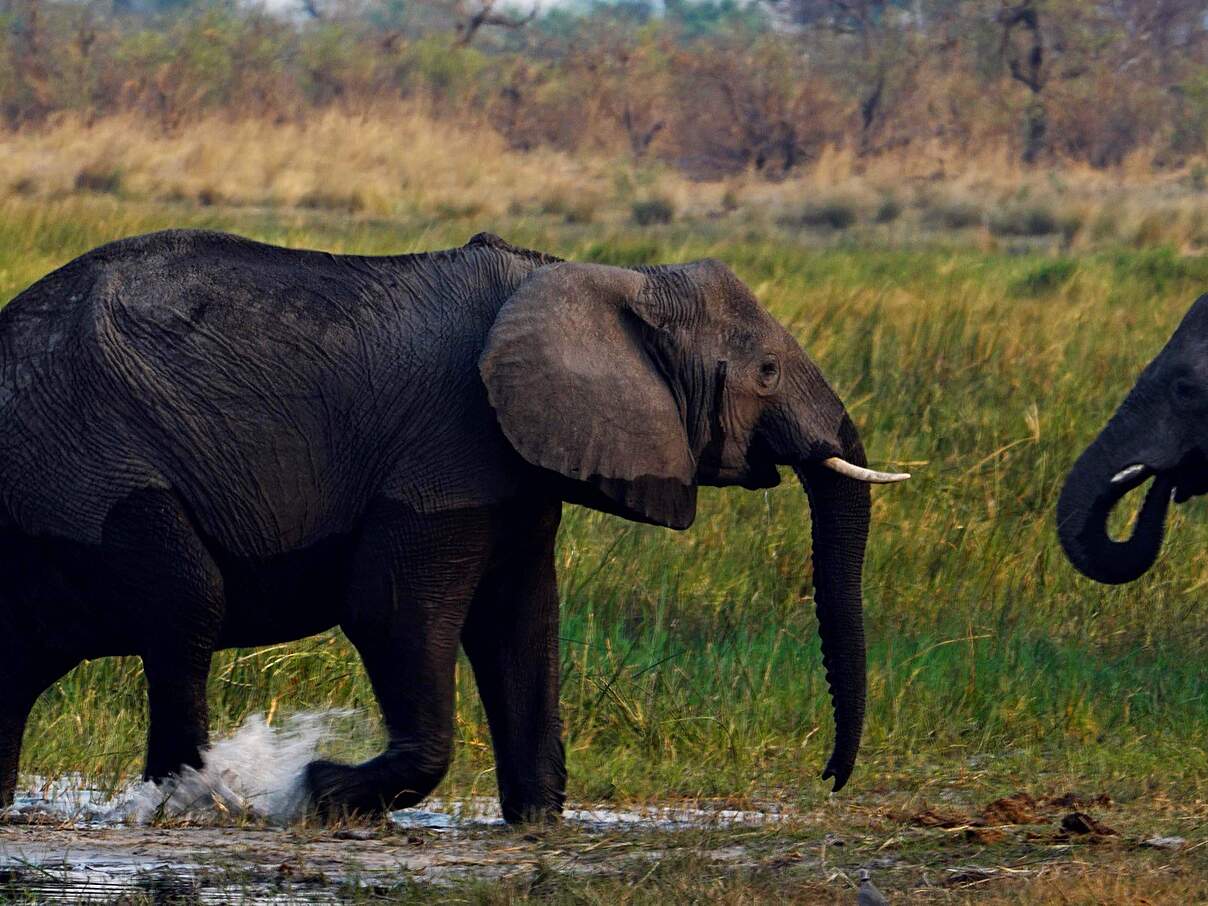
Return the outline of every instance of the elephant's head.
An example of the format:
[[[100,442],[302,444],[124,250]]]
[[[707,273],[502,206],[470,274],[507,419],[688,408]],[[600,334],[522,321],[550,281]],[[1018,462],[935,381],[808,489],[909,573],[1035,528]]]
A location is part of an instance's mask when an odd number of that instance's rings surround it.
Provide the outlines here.
[[[842,788],[854,767],[862,729],[866,685],[861,576],[869,519],[869,483],[909,477],[868,471],[860,439],[844,407],[812,361],[726,266],[708,260],[685,265],[632,270],[588,264],[557,263],[537,269],[504,304],[479,365],[502,429],[516,450],[529,462],[564,476],[596,497],[579,499],[635,519],[682,529],[692,524],[698,484],[767,488],[779,483],[778,465],[791,465],[805,486],[812,512],[815,595],[824,660],[836,718],[835,748],[824,773]]]
[[[1088,577],[1110,585],[1129,582],[1143,575],[1154,563],[1162,543],[1166,513],[1172,494],[1177,503],[1208,491],[1208,294],[1199,298],[1159,355],[1145,368],[1131,392],[1096,439],[1078,459],[1066,480],[1058,504],[1058,530],[1061,543],[1074,566]],[[1110,512],[1124,495],[1153,478],[1129,540],[1116,542],[1108,535],[1107,522]]]

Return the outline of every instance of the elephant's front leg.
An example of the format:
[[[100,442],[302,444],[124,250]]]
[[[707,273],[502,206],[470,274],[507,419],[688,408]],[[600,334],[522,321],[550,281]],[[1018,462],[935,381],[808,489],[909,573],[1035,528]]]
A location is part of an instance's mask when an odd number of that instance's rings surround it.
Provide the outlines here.
[[[482,583],[461,636],[471,663],[490,726],[503,814],[508,822],[552,820],[560,817],[565,797],[566,772],[559,707],[559,601],[553,548],[560,516],[560,502],[556,501],[513,514],[514,526],[502,534],[508,539]]]
[[[436,787],[449,766],[453,733],[454,675],[460,632],[492,547],[492,513],[486,508],[422,515],[396,502],[379,502],[369,516],[353,564],[343,629],[362,657],[389,735],[385,752],[356,767],[318,760],[307,767],[307,782],[314,806],[325,816],[355,813],[373,813],[416,805]]]

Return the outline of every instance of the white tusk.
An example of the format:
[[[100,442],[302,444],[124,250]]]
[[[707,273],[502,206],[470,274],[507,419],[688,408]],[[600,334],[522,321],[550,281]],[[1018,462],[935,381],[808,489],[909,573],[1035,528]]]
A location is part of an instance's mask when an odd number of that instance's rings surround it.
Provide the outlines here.
[[[1128,481],[1140,474],[1148,470],[1148,467],[1143,464],[1135,464],[1127,467],[1119,472],[1111,479],[1110,483],[1114,485],[1123,483]]]
[[[832,457],[822,461],[822,465],[847,477],[864,482],[882,484],[899,482],[910,478],[910,473],[889,473],[872,470],[854,465],[838,457]]]

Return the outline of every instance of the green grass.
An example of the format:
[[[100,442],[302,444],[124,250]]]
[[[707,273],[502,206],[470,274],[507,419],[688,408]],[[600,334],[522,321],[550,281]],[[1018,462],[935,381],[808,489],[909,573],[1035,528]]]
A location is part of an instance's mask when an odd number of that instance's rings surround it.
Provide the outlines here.
[[[818,362],[852,411],[875,465],[914,471],[912,482],[876,490],[866,578],[870,686],[866,741],[850,796],[894,790],[924,796],[955,787],[973,796],[1003,792],[1107,791],[1125,801],[1162,794],[1188,802],[1208,795],[1208,606],[1208,512],[1201,501],[1176,509],[1162,558],[1147,577],[1122,589],[1099,586],[1077,576],[1059,551],[1052,521],[1062,477],[1208,282],[1208,262],[1161,249],[1106,251],[1065,259],[938,246],[904,249],[812,245],[808,235],[771,228],[738,235],[700,223],[638,229],[565,223],[562,217],[497,222],[400,223],[295,212],[134,205],[99,196],[38,205],[18,199],[0,203],[0,300],[97,243],[149,229],[189,225],[231,229],[272,242],[347,251],[398,252],[460,244],[480,228],[571,258],[627,264],[715,256],[730,264]],[[808,589],[809,518],[804,496],[788,475],[782,486],[767,493],[703,490],[697,524],[684,534],[640,526],[568,506],[558,552],[563,596],[563,698],[572,799],[764,796],[817,805],[827,789],[818,779],[832,731]],[[34,712],[23,755],[23,769],[45,775],[73,769],[110,782],[139,770],[146,709],[138,661],[110,659],[81,666],[44,696]],[[348,705],[374,712],[367,680],[345,640],[333,633],[291,645],[216,655],[211,683],[212,720],[217,733],[237,725],[248,712]],[[468,670],[459,671],[458,752],[443,794],[494,794],[489,738]],[[350,745],[365,754],[377,743],[370,737]]]

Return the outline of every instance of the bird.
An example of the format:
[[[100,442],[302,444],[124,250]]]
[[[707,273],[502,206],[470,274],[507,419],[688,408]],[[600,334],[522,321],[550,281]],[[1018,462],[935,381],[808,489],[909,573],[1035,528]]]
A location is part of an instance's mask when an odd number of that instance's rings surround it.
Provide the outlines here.
[[[872,882],[870,872],[866,869],[859,869],[859,883],[857,899],[858,906],[889,906],[888,902],[880,891]]]

